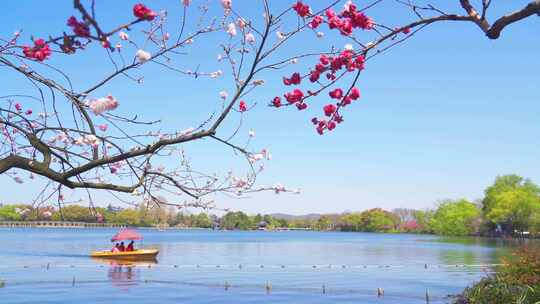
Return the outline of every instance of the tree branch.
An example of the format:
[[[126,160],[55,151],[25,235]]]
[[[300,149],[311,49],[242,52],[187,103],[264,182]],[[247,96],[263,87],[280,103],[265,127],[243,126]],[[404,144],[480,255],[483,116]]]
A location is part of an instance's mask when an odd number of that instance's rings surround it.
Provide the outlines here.
[[[493,23],[493,24],[486,32],[487,37],[491,39],[498,39],[503,29],[507,26],[515,22],[519,21],[535,14],[540,17],[540,0],[536,0],[531,2],[526,6],[522,9],[501,17]]]

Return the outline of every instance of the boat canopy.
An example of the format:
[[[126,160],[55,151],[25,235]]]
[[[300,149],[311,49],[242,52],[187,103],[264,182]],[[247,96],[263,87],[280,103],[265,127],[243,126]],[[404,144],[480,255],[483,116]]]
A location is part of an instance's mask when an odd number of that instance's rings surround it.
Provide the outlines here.
[[[141,240],[144,238],[134,229],[121,229],[117,234],[112,237],[111,242],[129,240]]]

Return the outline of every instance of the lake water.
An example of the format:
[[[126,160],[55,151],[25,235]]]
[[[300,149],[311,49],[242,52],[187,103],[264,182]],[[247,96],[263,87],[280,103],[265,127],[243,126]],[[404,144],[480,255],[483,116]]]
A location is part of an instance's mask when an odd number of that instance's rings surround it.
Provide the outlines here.
[[[510,247],[499,240],[467,238],[445,238],[421,235],[315,232],[267,232],[261,231],[239,232],[192,230],[174,230],[160,231],[149,229],[140,229],[145,238],[143,245],[158,247],[160,251],[157,264],[118,265],[110,262],[89,259],[90,250],[110,248],[109,238],[117,231],[110,229],[19,229],[0,229],[0,278],[4,283],[0,290],[0,303],[279,303],[425,303],[426,289],[433,303],[447,303],[447,294],[455,294],[491,270],[484,265],[499,263],[499,259],[508,253]],[[377,297],[377,288],[384,288],[384,297]]]

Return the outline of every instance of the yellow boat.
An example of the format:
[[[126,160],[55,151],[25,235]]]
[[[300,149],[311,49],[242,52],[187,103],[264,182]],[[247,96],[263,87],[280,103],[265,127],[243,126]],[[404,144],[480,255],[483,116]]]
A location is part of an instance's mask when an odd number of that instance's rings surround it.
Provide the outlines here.
[[[158,255],[159,251],[158,249],[139,249],[132,251],[115,252],[109,251],[94,251],[89,255],[93,258],[99,258],[116,259],[136,261],[141,260],[155,260],[157,255]]]
[[[95,257],[91,257],[91,260],[99,264],[115,267],[121,266],[132,267],[136,267],[151,268],[152,266],[157,264],[157,259],[139,260],[130,260],[111,258]]]
[[[110,250],[104,251],[95,251],[91,252],[90,257],[95,258],[109,259],[129,261],[155,261],[159,251],[158,249],[136,249],[138,250],[122,251],[114,251]],[[129,240],[134,241],[143,239],[141,235],[137,231],[133,229],[126,228],[121,230],[115,235],[111,238],[111,242],[115,242]]]

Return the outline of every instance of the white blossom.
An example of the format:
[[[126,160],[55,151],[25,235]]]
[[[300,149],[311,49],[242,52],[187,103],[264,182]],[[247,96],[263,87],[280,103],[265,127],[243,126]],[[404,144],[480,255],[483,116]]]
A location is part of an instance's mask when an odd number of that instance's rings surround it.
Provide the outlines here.
[[[224,100],[227,99],[228,95],[229,94],[225,91],[220,91],[222,92],[219,92],[220,97]]]
[[[217,78],[221,76],[222,75],[222,71],[220,70],[213,72],[210,73],[210,77],[213,78]]]
[[[136,53],[136,57],[138,61],[142,63],[147,61],[151,59],[152,55],[148,52],[145,51],[141,49],[139,49]]]
[[[245,36],[246,42],[250,43],[254,43],[255,41],[255,36],[250,32],[251,33],[247,33]]]
[[[227,10],[231,10],[232,6],[232,0],[221,0],[221,3],[224,9]]]
[[[120,39],[123,40],[127,40],[129,39],[129,35],[126,33],[122,31],[120,31],[119,34],[118,33]]]
[[[230,23],[227,27],[226,33],[227,32],[230,36],[236,36],[237,34],[236,27],[234,23]]]

